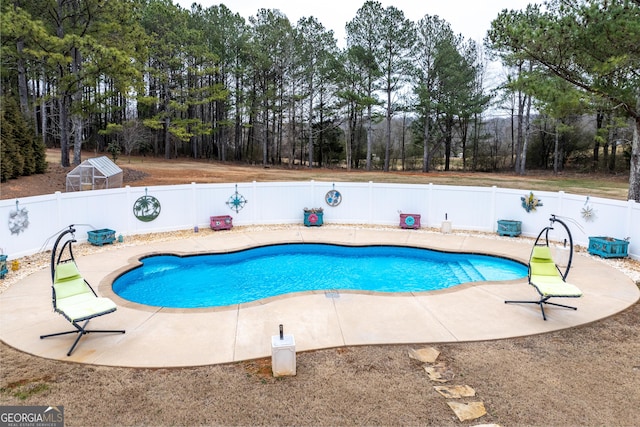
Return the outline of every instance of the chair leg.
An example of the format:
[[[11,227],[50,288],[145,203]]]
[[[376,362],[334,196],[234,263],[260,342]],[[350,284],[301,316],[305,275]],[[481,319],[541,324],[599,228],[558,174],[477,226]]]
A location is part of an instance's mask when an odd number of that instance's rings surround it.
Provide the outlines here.
[[[76,333],[80,332],[76,330],[72,330],[70,331],[62,332],[44,335],[42,335],[41,334],[40,339],[42,339],[50,337],[63,335]]]
[[[41,339],[56,336],[64,335],[68,334],[77,333],[78,335],[76,339],[66,355],[70,356],[79,342],[83,335],[90,333],[121,333],[123,334],[127,331],[123,330],[87,330],[86,327],[90,320],[86,320],[82,326],[75,322],[72,322],[73,326],[76,327],[76,330],[62,332],[44,335],[40,336]]]
[[[549,297],[544,297],[537,301],[505,301],[505,304],[512,303],[527,304],[525,303],[537,304],[539,305],[542,313],[543,318],[546,322],[547,319],[544,309],[544,304],[552,305],[570,309],[577,310],[577,307],[560,304],[548,301]]]
[[[542,312],[543,320],[547,320],[544,310],[543,305],[544,302],[545,304],[544,298],[543,300],[535,301],[505,301],[505,304],[513,304],[511,303],[520,304],[538,304]]]
[[[544,302],[547,304],[561,307],[570,309],[577,310],[577,307],[560,304],[551,302]]]

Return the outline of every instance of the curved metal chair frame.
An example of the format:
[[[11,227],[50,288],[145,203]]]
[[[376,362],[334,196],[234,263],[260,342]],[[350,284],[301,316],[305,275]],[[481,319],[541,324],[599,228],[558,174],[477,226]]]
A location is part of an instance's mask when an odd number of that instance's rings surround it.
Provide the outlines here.
[[[70,263],[74,264],[73,268],[76,268],[72,245],[76,241],[74,237],[75,230],[71,224],[68,229],[63,231],[57,238],[52,250],[51,261],[52,297],[52,302],[54,311],[64,316],[75,328],[74,330],[54,333],[40,336],[41,339],[56,336],[71,334],[79,334],[66,355],[70,356],[78,344],[79,340],[86,334],[91,333],[125,333],[125,330],[87,330],[87,325],[91,319],[110,313],[116,310],[115,304],[110,300],[106,298],[99,298],[95,291],[88,282],[77,273],[77,277],[75,285],[78,286],[78,281],[81,280],[79,286],[88,288],[82,293],[90,295],[85,300],[75,305],[75,308],[81,307],[85,302],[92,307],[85,306],[84,314],[71,314],[64,309],[59,307],[58,300],[56,293],[56,285],[60,285],[56,278],[56,270],[61,264]],[[69,237],[62,245],[58,252],[58,247],[64,236]],[[69,255],[68,258],[62,258],[66,249]],[[89,292],[93,294],[92,297]]]
[[[550,225],[542,229],[536,239],[530,257],[528,279],[529,284],[533,286],[540,295],[540,299],[533,301],[517,301],[509,300],[504,302],[507,304],[513,303],[522,304],[539,304],[543,318],[546,322],[547,318],[544,309],[544,305],[551,305],[570,309],[577,310],[577,307],[547,301],[553,297],[578,297],[582,295],[568,294],[551,294],[541,291],[540,287],[532,282],[531,261],[536,247],[543,246],[549,247],[549,232],[554,230],[554,224],[557,223],[564,227],[569,237],[569,257],[564,273],[556,264],[555,266],[563,282],[565,282],[572,264],[574,248],[572,236],[570,231],[566,223],[559,219],[553,214],[550,219]],[[572,285],[566,284],[573,289],[577,289]],[[545,241],[541,242],[542,238]]]

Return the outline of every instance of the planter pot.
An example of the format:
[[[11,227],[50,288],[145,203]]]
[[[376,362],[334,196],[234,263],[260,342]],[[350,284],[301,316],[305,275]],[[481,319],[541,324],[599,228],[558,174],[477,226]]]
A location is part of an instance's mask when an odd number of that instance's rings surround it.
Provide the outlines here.
[[[210,228],[216,231],[221,230],[227,230],[233,227],[232,221],[232,217],[228,215],[221,216],[210,216]]]
[[[323,212],[314,210],[304,210],[304,226],[323,226]]]
[[[521,235],[521,221],[509,220],[497,220],[498,226],[497,233],[502,236],[508,236],[513,237]]]
[[[420,228],[420,224],[421,216],[420,214],[400,214],[400,227],[404,229],[416,229]]]
[[[98,230],[88,231],[88,241],[93,245],[97,246],[101,246],[104,244],[109,244],[113,243],[116,239],[115,235],[115,231],[110,229],[100,229]]]
[[[0,279],[3,279],[8,271],[7,266],[7,255],[0,255]]]
[[[589,237],[589,245],[588,252],[595,255],[598,255],[604,258],[622,258],[628,256],[628,241],[609,237],[597,236],[599,237]]]

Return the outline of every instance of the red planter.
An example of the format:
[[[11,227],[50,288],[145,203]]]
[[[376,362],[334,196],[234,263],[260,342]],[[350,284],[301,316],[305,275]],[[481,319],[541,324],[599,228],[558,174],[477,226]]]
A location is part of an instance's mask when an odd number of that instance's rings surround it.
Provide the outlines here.
[[[219,230],[227,230],[233,228],[232,221],[232,217],[228,215],[221,216],[210,216],[210,225],[211,229],[218,231]]]
[[[420,224],[421,216],[420,214],[400,214],[400,227],[404,229],[416,229],[420,228]]]

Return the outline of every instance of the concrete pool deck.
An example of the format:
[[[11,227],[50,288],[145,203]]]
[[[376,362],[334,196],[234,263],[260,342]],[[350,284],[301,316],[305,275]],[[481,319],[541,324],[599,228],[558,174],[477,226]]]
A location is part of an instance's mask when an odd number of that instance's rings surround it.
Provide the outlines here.
[[[281,296],[248,304],[206,309],[172,309],[144,306],[121,299],[110,290],[113,279],[134,264],[140,256],[156,253],[205,253],[237,250],[266,244],[316,242],[356,245],[385,244],[414,246],[449,251],[481,253],[508,257],[527,263],[533,239],[456,233],[444,234],[435,231],[331,225],[312,227],[292,226],[238,227],[228,231],[202,230],[177,240],[151,241],[145,244],[115,243],[90,254],[75,257],[80,270],[99,295],[111,297],[118,306],[117,312],[91,320],[89,329],[126,329],[126,334],[87,334],[70,357],[65,356],[76,334],[40,339],[41,335],[74,328],[62,317],[52,311],[49,268],[40,269],[12,285],[0,295],[0,339],[12,347],[40,357],[98,365],[136,367],[176,367],[225,363],[271,356],[271,336],[278,334],[278,325],[283,323],[285,333],[295,335],[296,352],[353,345],[438,343],[489,340],[537,334],[573,327],[605,318],[626,309],[640,299],[640,290],[627,275],[585,252],[575,254],[568,281],[580,287],[584,294],[582,298],[556,300],[578,307],[577,311],[551,306],[545,307],[548,320],[544,322],[537,304],[505,304],[504,300],[537,300],[537,292],[523,280],[504,282],[466,284],[440,291],[397,295],[349,292],[327,293],[323,291]]]

